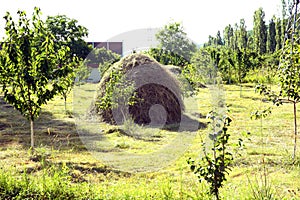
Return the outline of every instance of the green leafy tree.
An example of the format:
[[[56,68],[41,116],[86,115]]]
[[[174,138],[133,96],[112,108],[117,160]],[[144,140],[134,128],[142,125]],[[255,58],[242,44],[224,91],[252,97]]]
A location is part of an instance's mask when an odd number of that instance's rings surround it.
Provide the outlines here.
[[[275,83],[275,79],[276,75],[278,72],[278,68],[280,57],[280,55],[281,51],[275,51],[274,53],[270,53],[266,54],[265,55],[258,58],[260,61],[262,67],[265,72],[266,83],[268,83],[271,88],[273,83],[274,84]]]
[[[270,21],[268,28],[267,50],[268,53],[274,53],[276,49],[276,26],[274,21],[276,20],[274,16]]]
[[[233,64],[234,62],[235,73],[236,71],[236,77],[240,86],[240,96],[242,96],[242,83],[247,74],[250,70],[255,68],[256,64],[256,59],[258,55],[254,52],[253,52],[246,49],[244,50],[239,50],[233,53],[232,62]]]
[[[171,51],[166,50],[159,48],[150,48],[147,53],[160,63],[164,65],[172,65],[176,66],[183,67],[191,63],[184,58],[184,57]]]
[[[232,59],[234,51],[228,48],[222,48],[224,49],[220,49],[220,57],[218,65],[218,69],[221,74],[222,80],[227,82],[227,83],[231,84],[233,79],[234,74],[235,66],[233,59]]]
[[[193,56],[191,60],[191,69],[188,71],[190,71],[189,76],[195,80],[194,82],[199,82],[208,83],[212,82],[210,80],[216,77],[216,69],[213,62],[211,58],[212,50],[216,49],[213,47],[203,47],[205,48],[200,48]]]
[[[214,46],[216,43],[216,38],[210,35],[209,34],[208,41],[209,42],[204,43],[203,47],[204,46],[205,47]]]
[[[115,53],[110,50],[105,49],[107,48],[101,47],[103,48],[96,48],[91,52],[87,58],[87,64],[90,65],[97,65],[99,66],[100,74],[101,75],[114,63],[120,60],[121,56],[120,55]]]
[[[247,39],[248,37],[247,42],[247,49],[251,51],[255,51],[254,44],[254,39],[253,30],[249,30],[247,34]]]
[[[232,74],[232,72],[234,72],[236,80],[240,85],[240,96],[242,96],[242,83],[247,74],[250,70],[255,68],[257,65],[258,60],[258,55],[254,52],[247,49],[243,50],[237,49],[236,51],[228,49],[224,50],[223,50],[219,57],[218,68],[222,73],[222,77],[227,77],[231,78]]]
[[[66,113],[67,111],[67,98],[70,93],[71,92],[75,82],[75,78],[77,73],[78,72],[82,69],[78,66],[80,65],[79,58],[76,56],[72,57],[72,58],[68,55],[67,54],[65,58],[60,64],[61,67],[68,69],[64,77],[60,77],[60,85],[61,87],[59,91],[58,92],[63,96],[64,102],[64,107]]]
[[[293,160],[296,156],[297,142],[297,104],[300,100],[300,66],[299,62],[300,58],[300,45],[298,44],[294,44],[293,50],[293,53],[290,53],[290,48],[285,49],[285,51],[282,56],[281,60],[280,69],[281,73],[279,74],[279,78],[281,85],[280,84],[281,88],[279,95],[280,96],[282,96],[286,100],[278,98],[277,101],[282,103],[284,102],[288,102],[293,104],[294,124],[294,139]],[[292,46],[293,44],[289,44],[289,41],[287,41],[287,46]]]
[[[259,53],[260,55],[266,53],[267,32],[267,28],[264,20],[265,16],[265,14],[262,8],[260,8],[254,12],[254,24],[253,33],[254,45],[255,51]]]
[[[288,39],[286,46],[285,50],[284,50],[280,59],[279,72],[278,74],[280,83],[280,88],[279,92],[273,91],[266,86],[261,84],[257,85],[256,89],[262,94],[268,97],[274,104],[278,106],[284,103],[289,103],[293,104],[294,128],[294,143],[293,154],[292,156],[294,160],[296,156],[297,144],[297,104],[300,100],[300,66],[299,62],[300,58],[300,45],[296,44],[292,45]],[[293,49],[291,54],[291,48]]]
[[[194,68],[193,73],[190,73],[190,77],[195,77],[202,82],[207,83],[211,83],[218,75],[221,75],[222,80],[228,82],[226,83],[231,83],[235,68],[235,64],[233,60],[233,55],[234,51],[230,50],[228,47],[222,46],[210,46],[206,47],[201,47],[193,56],[191,62],[192,68]]]
[[[2,86],[5,101],[11,104],[24,116],[30,121],[31,131],[31,147],[34,148],[34,131],[33,122],[38,117],[42,105],[46,104],[51,99],[62,89],[60,80],[68,74],[70,70],[69,65],[62,65],[65,61],[69,52],[69,48],[55,49],[55,38],[40,18],[40,9],[36,8],[30,21],[24,12],[18,11],[19,18],[18,22],[14,22],[9,12],[5,16],[6,23],[5,27],[6,33],[6,38],[3,43],[0,60],[0,83]]]
[[[235,63],[235,67],[236,75],[238,82],[241,84],[243,80],[249,71],[254,68],[255,64],[255,58],[257,58],[257,54],[253,52],[246,50],[239,50],[233,54],[233,62]]]
[[[209,113],[208,117],[211,121],[212,131],[209,135],[209,137],[213,144],[209,151],[205,148],[207,144],[203,142],[202,144],[204,156],[198,162],[190,158],[187,161],[190,166],[191,171],[193,171],[195,175],[197,175],[199,179],[199,182],[205,181],[209,184],[210,188],[210,194],[214,195],[216,198],[218,200],[220,199],[220,189],[223,185],[226,180],[226,175],[228,175],[231,169],[231,164],[233,161],[233,155],[229,150],[228,146],[230,135],[228,132],[228,128],[232,120],[226,115],[221,115],[213,111]]]
[[[231,47],[231,41],[234,34],[234,31],[231,25],[229,24],[230,25],[226,26],[223,32],[224,38],[224,45],[227,47]]]
[[[70,55],[72,56],[76,55],[78,57],[82,59],[85,59],[92,49],[84,40],[84,38],[88,36],[88,29],[81,25],[79,25],[77,20],[68,18],[66,15],[59,15],[55,16],[48,16],[46,22],[47,26],[55,37],[55,42],[56,48],[60,48],[62,46],[67,46],[69,47],[71,51]]]
[[[245,24],[245,20],[241,18],[240,23],[238,31],[238,39],[237,37],[238,48],[241,49],[245,50],[247,47],[247,29]]]
[[[218,45],[223,45],[223,42],[220,31],[218,31],[216,37],[216,39],[215,44]]]
[[[193,53],[195,52],[197,48],[195,44],[188,38],[186,32],[185,32],[183,27],[180,23],[174,22],[175,23],[170,23],[164,26],[156,35],[156,37],[159,43],[158,48],[160,48],[164,50],[172,52],[179,55],[180,56],[182,56],[189,62]]]
[[[282,13],[280,14],[282,14],[281,21],[281,35],[282,33],[281,38],[282,42],[284,41],[286,28],[288,21],[287,16],[288,18],[289,9],[294,1],[290,0],[281,0],[281,9]]]
[[[70,68],[72,68],[67,75],[63,78],[61,82],[62,90],[60,90],[60,94],[64,97],[65,110],[66,112],[67,98],[68,94],[70,93],[75,82],[76,72],[82,70],[78,68],[80,67],[82,61],[89,53],[92,49],[88,45],[83,39],[88,36],[88,32],[87,28],[83,27],[84,26],[79,25],[77,20],[68,18],[66,15],[59,15],[55,16],[48,16],[46,22],[47,26],[52,33],[55,37],[55,50],[62,48],[69,48],[71,52],[67,54],[68,58],[60,65],[69,65]]]
[[[88,60],[84,60],[78,67],[77,69],[76,67],[76,74],[75,83],[77,83],[80,87],[80,83],[83,81],[87,80],[89,78],[91,71],[91,70],[88,66]]]
[[[275,35],[276,43],[276,51],[280,50],[282,47],[282,29],[281,22],[280,18],[277,18],[276,21],[276,37]]]
[[[239,27],[237,23],[235,23],[234,28],[233,37],[231,39],[231,47],[229,47],[233,50],[237,50],[238,48],[238,41],[239,31],[238,33]]]

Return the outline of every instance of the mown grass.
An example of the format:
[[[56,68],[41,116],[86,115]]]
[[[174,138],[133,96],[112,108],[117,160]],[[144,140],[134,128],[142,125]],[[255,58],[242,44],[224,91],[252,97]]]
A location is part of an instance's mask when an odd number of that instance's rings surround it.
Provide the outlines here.
[[[207,130],[204,126],[195,132],[184,131],[179,133],[171,131],[135,126],[128,136],[121,131],[127,128],[123,126],[112,126],[94,121],[90,121],[78,120],[78,116],[82,115],[90,105],[95,91],[95,85],[81,85],[68,99],[68,112],[65,114],[63,99],[57,97],[45,106],[40,117],[35,123],[35,128],[37,147],[34,155],[29,154],[29,126],[26,120],[1,100],[0,107],[0,167],[0,195],[1,199],[108,199],[211,199],[207,192],[208,186],[204,183],[199,183],[196,176],[191,173],[186,162],[188,157],[196,158],[201,156],[201,141],[206,140]],[[225,98],[230,110],[230,115],[233,120],[232,125],[228,128],[231,135],[231,143],[237,143],[241,137],[245,145],[244,150],[239,150],[235,157],[231,172],[220,195],[225,199],[257,199],[266,196],[270,199],[300,199],[300,167],[299,152],[295,161],[291,160],[293,145],[293,117],[291,104],[273,108],[271,115],[262,120],[250,120],[250,113],[256,110],[261,110],[273,105],[262,101],[262,97],[255,93],[253,85],[244,85],[241,98],[239,86],[231,85],[224,85]],[[212,91],[206,88],[201,90],[197,98],[188,98],[184,100],[187,106],[187,115],[203,124],[208,123],[204,116],[211,110],[212,98]],[[132,159],[131,154],[139,155],[137,163]],[[185,151],[176,151],[186,145]],[[97,144],[91,148],[90,144]]]

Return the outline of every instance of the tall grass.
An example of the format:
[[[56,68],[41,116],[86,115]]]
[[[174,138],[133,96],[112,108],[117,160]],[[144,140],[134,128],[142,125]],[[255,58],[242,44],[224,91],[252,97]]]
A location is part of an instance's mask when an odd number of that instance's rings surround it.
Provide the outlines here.
[[[64,163],[63,165],[54,167],[53,166],[44,169],[37,174],[29,174],[26,169],[20,173],[18,171],[11,169],[10,170],[0,169],[0,199],[34,199],[38,200],[53,199],[101,199],[99,195],[93,188],[90,184],[86,183],[75,184],[71,182],[72,177],[69,173],[69,169]],[[91,190],[94,190],[92,193]]]

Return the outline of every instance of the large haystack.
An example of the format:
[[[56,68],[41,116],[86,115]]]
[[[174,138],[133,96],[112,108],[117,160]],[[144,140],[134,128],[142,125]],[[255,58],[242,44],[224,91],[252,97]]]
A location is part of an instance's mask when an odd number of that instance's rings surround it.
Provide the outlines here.
[[[143,54],[132,54],[132,55],[125,57],[120,61],[111,66],[105,73],[99,84],[95,102],[92,108],[92,113],[97,113],[103,121],[115,124],[121,124],[127,117],[131,117],[137,124],[151,125],[160,124],[167,125],[180,123],[182,114],[184,107],[179,83],[171,73],[161,65],[153,59]]]

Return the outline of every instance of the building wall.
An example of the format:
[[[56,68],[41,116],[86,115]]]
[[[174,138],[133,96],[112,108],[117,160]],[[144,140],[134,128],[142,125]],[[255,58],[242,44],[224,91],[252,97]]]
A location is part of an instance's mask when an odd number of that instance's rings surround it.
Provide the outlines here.
[[[103,47],[109,50],[122,56],[123,54],[123,43],[121,42],[88,42],[88,44],[91,44],[93,48],[101,48]]]

